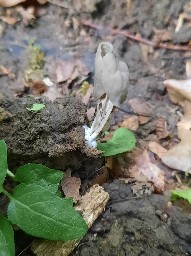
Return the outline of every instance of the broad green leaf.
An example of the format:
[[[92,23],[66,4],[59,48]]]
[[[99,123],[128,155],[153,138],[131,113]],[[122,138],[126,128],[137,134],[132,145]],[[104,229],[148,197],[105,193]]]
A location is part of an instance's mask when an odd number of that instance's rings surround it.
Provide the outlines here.
[[[15,254],[14,236],[14,234],[11,223],[10,222],[7,218],[1,215],[0,216],[0,255],[3,256],[14,256]]]
[[[5,179],[8,167],[7,164],[7,150],[6,143],[2,140],[0,140],[0,192],[2,192],[4,179]]]
[[[115,155],[129,151],[133,148],[135,147],[136,140],[134,135],[132,132],[125,128],[118,128],[114,133],[112,138],[106,142],[104,143],[99,143],[97,147],[99,151],[100,150],[103,151],[103,156],[111,156]]]
[[[172,194],[171,195],[173,200],[175,200],[179,198],[181,198],[187,200],[188,200],[188,201],[191,205],[191,189],[186,189],[188,190],[175,190],[171,191]]]
[[[40,104],[37,103],[33,104],[31,108],[27,108],[27,110],[36,112],[37,111],[38,111],[44,108],[46,106],[44,104]]]
[[[72,204],[72,200],[68,199],[63,199],[55,195],[43,188],[35,184],[19,184],[13,191],[13,196],[8,207],[8,217],[11,222],[18,225],[25,232],[34,236],[40,237],[51,240],[69,240],[78,239],[82,237],[87,231],[87,224],[79,213],[73,208]]]
[[[27,164],[18,168],[15,175],[15,179],[21,183],[29,184],[34,183],[46,188],[46,190],[47,188],[50,192],[55,193],[57,192],[59,183],[62,178],[63,178],[64,174],[63,172],[53,169],[52,169],[40,164],[31,163]]]

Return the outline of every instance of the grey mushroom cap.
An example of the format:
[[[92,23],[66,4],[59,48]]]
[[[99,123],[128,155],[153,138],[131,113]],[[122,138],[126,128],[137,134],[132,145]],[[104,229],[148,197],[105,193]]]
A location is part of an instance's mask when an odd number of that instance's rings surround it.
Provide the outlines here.
[[[129,81],[129,71],[126,63],[118,59],[115,55],[113,51],[113,47],[111,43],[103,42],[99,44],[96,54],[95,65],[94,89],[94,97],[97,99],[101,98],[105,93],[113,104],[115,106],[120,106],[120,104],[124,102],[127,96],[127,93]]]

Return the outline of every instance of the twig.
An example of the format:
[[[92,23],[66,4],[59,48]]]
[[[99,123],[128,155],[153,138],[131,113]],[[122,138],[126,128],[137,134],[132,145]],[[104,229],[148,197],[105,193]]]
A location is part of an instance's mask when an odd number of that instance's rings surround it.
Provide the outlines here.
[[[130,39],[147,45],[151,46],[155,48],[160,48],[172,50],[179,51],[191,51],[191,47],[187,46],[175,45],[169,44],[165,44],[151,41],[141,37],[142,36],[134,35],[130,34],[129,32],[125,30],[121,30],[113,29],[106,27],[108,28],[104,28],[100,26],[99,26],[88,21],[82,20],[81,23],[82,25],[87,26],[91,28],[101,30],[101,29],[105,29],[110,30],[112,34],[116,35],[121,35],[125,36]]]

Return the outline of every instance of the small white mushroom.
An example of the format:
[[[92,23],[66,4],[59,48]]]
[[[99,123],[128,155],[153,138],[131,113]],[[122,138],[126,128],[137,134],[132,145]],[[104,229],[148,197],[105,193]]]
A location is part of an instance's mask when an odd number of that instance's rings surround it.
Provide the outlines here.
[[[96,54],[95,65],[94,90],[94,96],[97,100],[97,109],[95,118],[90,129],[85,125],[85,136],[86,140],[89,145],[95,147],[97,142],[95,140],[105,125],[110,116],[114,106],[119,107],[125,100],[127,96],[127,91],[129,80],[129,73],[127,65],[122,61],[119,60],[115,55],[113,51],[113,47],[111,43],[103,42],[99,44]]]
[[[173,102],[182,106],[184,110],[184,114],[181,119],[179,123],[178,121],[177,127],[178,131],[178,137],[179,137],[181,141],[175,146],[165,153],[162,158],[163,163],[172,168],[186,172],[187,172],[191,173],[191,79],[183,80],[179,80],[181,81],[170,79],[172,80],[168,80],[164,81],[164,86],[167,88],[169,96],[172,101]]]

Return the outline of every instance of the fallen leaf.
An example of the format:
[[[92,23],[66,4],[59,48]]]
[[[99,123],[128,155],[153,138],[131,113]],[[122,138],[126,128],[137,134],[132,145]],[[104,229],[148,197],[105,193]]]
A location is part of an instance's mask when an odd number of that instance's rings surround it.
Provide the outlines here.
[[[139,121],[138,116],[134,116],[130,115],[132,116],[125,116],[125,117],[124,121],[119,125],[122,127],[127,128],[133,131],[136,131],[138,129],[139,125]]]
[[[95,177],[92,183],[93,185],[98,184],[98,185],[102,185],[107,182],[109,175],[108,168],[105,166],[103,166],[99,171],[98,175]]]
[[[92,107],[88,109],[87,110],[86,114],[89,121],[92,121],[93,118],[95,113],[95,108]]]
[[[144,116],[150,117],[152,114],[152,107],[145,101],[141,99],[135,98],[129,100],[129,103],[131,107],[133,112],[139,115]]]
[[[145,177],[147,181],[152,182],[156,191],[159,192],[163,192],[164,190],[165,181],[164,180],[164,173],[158,166],[151,162],[149,155],[147,150],[144,150],[143,155],[140,156],[137,160],[137,176],[136,178],[143,176]]]
[[[186,72],[187,78],[191,78],[191,61],[187,61],[186,64]]]
[[[68,169],[65,173],[63,180],[61,182],[62,191],[63,191],[66,197],[72,197],[75,203],[76,202],[81,198],[81,197],[79,193],[80,185],[81,187],[81,182],[80,178],[76,177],[71,177],[71,171],[69,170]]]
[[[66,81],[72,77],[70,76],[72,76],[75,65],[74,61],[58,61],[56,64],[56,70],[55,68],[56,76],[56,82],[58,83]]]
[[[0,6],[7,7],[11,7],[23,2],[27,1],[25,0],[0,0]]]
[[[19,20],[20,19],[10,16],[0,16],[0,20],[1,20],[6,23],[10,25],[15,25]]]
[[[5,7],[11,7],[19,4],[26,1],[27,0],[0,0],[0,6]],[[45,4],[47,1],[48,0],[36,0],[41,4]]]
[[[26,9],[21,6],[18,6],[17,8],[17,12],[22,16],[22,20],[25,25],[28,25],[29,24],[31,20],[35,18],[35,10],[34,6],[31,6],[27,8]]]
[[[142,125],[143,124],[149,123],[148,122],[150,119],[150,117],[144,116],[138,116],[139,123]]]
[[[162,157],[167,151],[167,150],[156,142],[149,142],[148,146],[150,151],[157,155],[159,158],[163,158]]]
[[[27,82],[27,86],[25,87],[29,87],[35,95],[40,95],[46,92],[47,92],[48,89],[46,85],[43,81],[39,80],[34,80],[36,79],[32,80],[31,80]]]
[[[1,65],[0,66],[0,75],[6,75],[13,79],[15,78],[15,74],[11,72],[11,70]]]
[[[159,139],[165,138],[167,137],[169,133],[168,134],[167,129],[166,120],[163,118],[161,117],[157,119],[155,125],[156,134]]]

